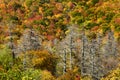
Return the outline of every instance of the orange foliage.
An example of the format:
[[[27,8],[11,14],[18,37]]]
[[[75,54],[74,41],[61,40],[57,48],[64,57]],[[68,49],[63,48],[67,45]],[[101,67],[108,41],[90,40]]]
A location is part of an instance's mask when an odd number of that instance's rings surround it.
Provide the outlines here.
[[[39,50],[35,51],[28,51],[27,54],[28,56],[32,56],[33,57],[29,60],[33,61],[29,63],[32,64],[34,68],[38,69],[47,70],[51,72],[53,75],[55,72],[56,60],[57,60],[56,56],[54,54],[50,54],[47,50]]]
[[[63,7],[62,3],[56,3],[56,7],[59,11],[63,11]]]
[[[99,26],[96,26],[91,29],[93,31],[97,31],[99,28]]]
[[[120,18],[116,18],[115,21],[115,23],[120,24]]]

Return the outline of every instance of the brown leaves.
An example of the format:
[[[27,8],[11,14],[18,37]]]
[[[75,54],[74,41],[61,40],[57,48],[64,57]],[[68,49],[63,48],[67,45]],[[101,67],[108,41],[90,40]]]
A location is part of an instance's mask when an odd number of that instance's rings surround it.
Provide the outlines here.
[[[120,18],[116,18],[115,21],[116,24],[120,24]]]

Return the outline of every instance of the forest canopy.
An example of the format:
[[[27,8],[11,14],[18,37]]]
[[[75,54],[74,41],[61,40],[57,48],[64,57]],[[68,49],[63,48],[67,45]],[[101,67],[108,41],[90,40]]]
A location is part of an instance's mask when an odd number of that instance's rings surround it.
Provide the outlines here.
[[[9,79],[16,80],[45,80],[80,80],[81,77],[84,80],[88,80],[92,79],[94,80],[99,79],[106,80],[112,77],[110,80],[115,80],[119,78],[119,71],[120,49],[119,51],[120,45],[120,0],[0,0],[0,79],[3,80],[11,80]]]

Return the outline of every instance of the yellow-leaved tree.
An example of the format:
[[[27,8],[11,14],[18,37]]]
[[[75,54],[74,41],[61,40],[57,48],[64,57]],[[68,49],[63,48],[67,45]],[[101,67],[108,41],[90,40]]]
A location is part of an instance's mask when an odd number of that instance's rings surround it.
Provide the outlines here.
[[[28,51],[24,53],[23,58],[23,63],[25,64],[26,68],[32,67],[32,68],[44,70],[48,70],[49,71],[54,75],[56,71],[57,58],[54,54],[50,53],[46,50],[35,50],[37,51],[33,50],[32,51]]]

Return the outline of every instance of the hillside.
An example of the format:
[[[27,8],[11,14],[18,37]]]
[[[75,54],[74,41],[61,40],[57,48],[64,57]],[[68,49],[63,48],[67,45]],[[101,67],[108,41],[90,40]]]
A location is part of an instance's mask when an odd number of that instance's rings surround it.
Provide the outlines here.
[[[21,80],[34,80],[32,79],[39,80],[64,80],[62,79],[69,80],[81,80],[78,78],[88,79],[99,80],[107,74],[118,67],[120,58],[119,51],[120,45],[120,0],[0,0],[0,59],[0,79],[3,80],[18,80],[18,78]],[[32,72],[34,74],[28,74]],[[7,76],[8,73],[11,76]],[[40,73],[42,75],[36,75]],[[18,74],[20,76],[14,76]],[[104,79],[107,80],[107,78]],[[117,79],[112,79],[115,80]]]

